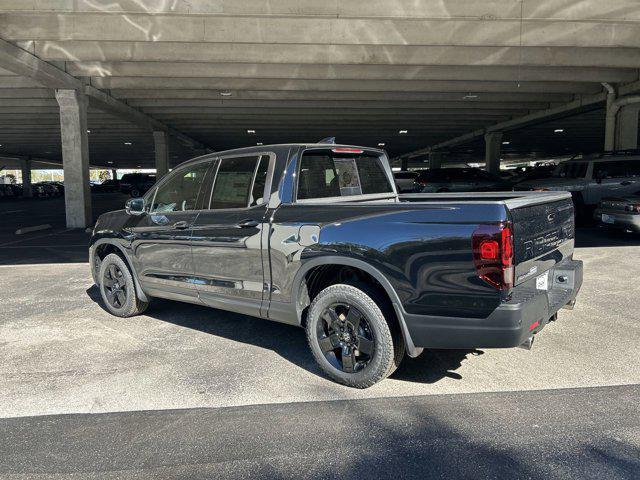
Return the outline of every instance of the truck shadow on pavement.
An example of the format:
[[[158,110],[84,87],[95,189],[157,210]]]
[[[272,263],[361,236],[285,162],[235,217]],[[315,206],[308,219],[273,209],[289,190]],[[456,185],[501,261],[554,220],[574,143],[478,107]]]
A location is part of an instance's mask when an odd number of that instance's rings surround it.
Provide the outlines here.
[[[199,331],[230,340],[271,350],[295,365],[325,379],[326,378],[315,362],[307,344],[306,336],[303,329],[293,326],[203,306],[155,298],[144,315],[165,322]],[[455,371],[469,355],[473,356],[482,355],[482,350],[426,350],[416,359],[406,357],[398,369],[391,377],[396,380],[418,383],[435,383],[445,378],[460,380],[462,376]],[[102,309],[102,301],[97,285],[92,285],[85,293]]]

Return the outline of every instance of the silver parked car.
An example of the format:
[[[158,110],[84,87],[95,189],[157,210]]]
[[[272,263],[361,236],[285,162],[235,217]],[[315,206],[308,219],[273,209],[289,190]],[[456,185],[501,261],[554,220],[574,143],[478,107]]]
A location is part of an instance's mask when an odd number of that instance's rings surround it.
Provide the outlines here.
[[[595,212],[595,218],[601,225],[630,231],[640,233],[640,190],[634,194],[626,197],[607,197],[602,200]]]
[[[394,178],[397,190],[399,193],[414,192],[419,191],[420,187],[416,180],[420,172],[414,171],[398,171],[393,173]]]
[[[566,191],[571,192],[577,207],[581,205],[595,207],[605,197],[622,197],[633,194],[640,189],[640,151],[624,151],[620,152],[610,152],[571,159],[557,166],[550,178],[527,180],[516,184],[516,190],[537,190]]]

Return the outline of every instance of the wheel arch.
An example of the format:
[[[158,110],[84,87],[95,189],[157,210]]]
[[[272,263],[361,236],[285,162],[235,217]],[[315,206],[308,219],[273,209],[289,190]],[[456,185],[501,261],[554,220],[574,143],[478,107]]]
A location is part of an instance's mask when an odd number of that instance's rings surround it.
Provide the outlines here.
[[[310,299],[307,290],[307,275],[319,267],[334,266],[350,267],[364,272],[369,275],[377,281],[383,289],[388,297],[395,312],[405,344],[406,350],[410,357],[417,357],[423,349],[415,347],[408,330],[404,317],[403,311],[400,300],[395,290],[389,281],[378,269],[366,262],[355,258],[333,255],[320,257],[308,261],[297,271],[293,286],[292,296],[291,299],[295,306],[298,323],[302,323],[304,309],[310,305]]]
[[[97,255],[102,258],[110,253],[116,253],[122,258],[131,272],[139,299],[145,302],[149,302],[149,299],[143,290],[138,280],[138,277],[130,257],[125,248],[124,248],[112,239],[100,239],[91,245],[90,252],[90,267],[93,273],[95,269],[95,256]],[[96,278],[94,275],[94,281]]]

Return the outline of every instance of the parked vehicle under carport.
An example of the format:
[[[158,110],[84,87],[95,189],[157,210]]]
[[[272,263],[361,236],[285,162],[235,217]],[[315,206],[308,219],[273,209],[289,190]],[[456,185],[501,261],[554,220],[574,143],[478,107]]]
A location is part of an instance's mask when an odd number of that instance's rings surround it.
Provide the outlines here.
[[[632,195],[624,197],[609,197],[603,198],[595,212],[594,216],[601,226],[629,231],[637,233],[640,233],[640,190]]]
[[[399,193],[418,192],[420,189],[420,187],[416,180],[419,175],[419,171],[399,171],[393,173],[396,186]]]
[[[509,191],[513,190],[512,185],[508,182],[499,177],[479,168],[440,168],[436,169],[421,170],[416,181],[420,186],[420,192],[425,193],[460,192],[503,191]]]

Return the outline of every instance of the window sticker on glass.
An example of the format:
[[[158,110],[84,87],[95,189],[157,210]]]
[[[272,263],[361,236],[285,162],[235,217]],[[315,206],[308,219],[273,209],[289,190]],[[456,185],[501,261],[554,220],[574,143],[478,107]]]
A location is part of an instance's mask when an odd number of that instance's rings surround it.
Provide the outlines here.
[[[355,161],[354,159],[334,159],[334,164],[338,177],[341,196],[358,195],[362,194],[361,186]]]

